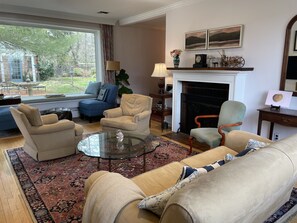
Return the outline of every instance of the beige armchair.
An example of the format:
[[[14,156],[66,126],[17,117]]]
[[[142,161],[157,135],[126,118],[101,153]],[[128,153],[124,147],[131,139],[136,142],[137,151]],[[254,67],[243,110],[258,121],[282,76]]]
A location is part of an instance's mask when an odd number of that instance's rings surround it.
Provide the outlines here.
[[[100,122],[103,130],[113,130],[120,129],[126,132],[135,133],[145,134],[149,134],[150,130],[149,126],[152,106],[152,98],[148,96],[136,94],[123,94],[121,100],[120,107],[115,108],[104,111],[103,115],[106,117],[102,118]]]
[[[18,108],[10,107],[10,110],[18,127],[20,130],[25,140],[25,143],[23,148],[25,152],[29,154],[32,158],[38,161],[48,160],[62,157],[77,153],[76,152],[76,148],[77,144],[82,138],[83,128],[79,125],[71,121],[67,120],[58,120],[57,114],[53,114],[45,115],[41,116],[38,108],[33,107],[25,104],[20,104]]]

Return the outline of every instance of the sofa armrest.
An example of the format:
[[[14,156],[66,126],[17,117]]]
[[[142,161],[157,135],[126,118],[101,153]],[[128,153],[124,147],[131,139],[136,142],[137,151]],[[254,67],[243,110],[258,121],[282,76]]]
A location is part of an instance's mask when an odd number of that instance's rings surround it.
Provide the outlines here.
[[[59,122],[52,124],[48,124],[40,126],[31,126],[28,130],[30,134],[35,135],[40,135],[50,133],[54,133],[66,130],[73,129],[73,133],[75,128],[75,123],[71,121],[67,120],[60,120]]]
[[[113,118],[117,117],[122,116],[122,109],[119,107],[111,109],[109,109],[104,111],[103,114],[105,118]]]
[[[145,196],[141,189],[131,180],[117,173],[110,173],[105,171],[99,174],[95,173],[95,176],[92,174],[88,180],[93,181],[92,185],[88,185],[88,188],[86,200],[83,213],[83,223],[111,222],[115,222],[118,215],[121,211],[124,211],[124,207],[132,202],[143,199]]]
[[[133,121],[136,123],[139,121],[143,120],[147,118],[149,119],[151,114],[151,111],[145,111],[143,112],[142,112],[138,114],[137,114],[133,117]]]
[[[252,133],[240,130],[234,130],[226,134],[225,143],[224,145],[229,148],[233,150],[238,152],[242,151],[245,147],[249,139],[253,139],[259,141],[270,143],[272,143],[272,141],[268,139]]]
[[[48,114],[46,115],[42,115],[41,117],[43,124],[51,124],[55,123],[59,121],[58,118],[57,114]]]

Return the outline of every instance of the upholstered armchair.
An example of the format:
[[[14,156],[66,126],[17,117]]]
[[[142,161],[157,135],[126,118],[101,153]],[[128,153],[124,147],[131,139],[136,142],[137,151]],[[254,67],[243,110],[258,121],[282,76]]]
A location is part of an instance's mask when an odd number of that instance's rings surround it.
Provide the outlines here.
[[[148,96],[136,94],[123,94],[121,100],[120,107],[115,108],[113,109],[105,110],[103,114],[105,117],[100,120],[101,125],[103,130],[115,130],[120,129],[126,132],[135,133],[145,134],[149,134],[150,132],[149,126],[152,106],[152,98]]]
[[[45,115],[41,116],[38,108],[33,107],[25,104],[20,104],[18,108],[10,107],[10,110],[15,121],[23,136],[25,140],[25,143],[23,147],[24,151],[28,154],[34,159],[38,161],[48,160],[67,156],[76,153],[76,149],[77,143],[82,139],[83,128],[79,125],[71,121],[67,120],[58,120],[57,114],[53,114]]]
[[[190,154],[192,151],[192,142],[194,138],[201,143],[204,143],[208,145],[212,148],[216,147],[220,145],[224,145],[225,141],[225,135],[229,133],[230,131],[235,130],[239,130],[245,115],[246,111],[246,106],[242,103],[238,101],[233,101],[229,100],[224,102],[221,107],[219,115],[212,115],[214,114],[206,115],[199,115],[195,117],[195,123],[197,124],[197,128],[191,129],[189,138]],[[208,119],[210,118],[218,118],[218,124],[216,128],[201,127],[201,119]]]

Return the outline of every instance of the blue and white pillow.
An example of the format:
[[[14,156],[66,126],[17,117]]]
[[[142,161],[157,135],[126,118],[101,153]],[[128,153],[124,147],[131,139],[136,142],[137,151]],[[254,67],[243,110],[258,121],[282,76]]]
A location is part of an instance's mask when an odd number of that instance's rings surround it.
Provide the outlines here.
[[[225,163],[227,163],[238,158],[243,156],[247,154],[255,151],[260,149],[261,148],[268,146],[271,143],[267,143],[259,141],[253,139],[249,139],[249,140],[244,150],[240,152],[234,156],[234,155],[228,153],[224,158]]]
[[[177,182],[179,182],[184,179],[190,176],[192,173],[197,171],[197,173],[198,175],[205,174],[225,164],[225,161],[223,160],[219,160],[213,163],[200,168],[193,168],[189,166],[184,166],[181,173],[180,177]]]

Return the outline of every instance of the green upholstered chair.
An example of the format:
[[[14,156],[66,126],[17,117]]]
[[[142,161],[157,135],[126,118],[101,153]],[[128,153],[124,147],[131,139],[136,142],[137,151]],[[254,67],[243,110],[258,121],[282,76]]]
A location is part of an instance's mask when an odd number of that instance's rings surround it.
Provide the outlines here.
[[[212,148],[216,147],[220,145],[224,145],[225,139],[225,134],[233,130],[239,130],[245,115],[246,110],[246,106],[242,103],[237,101],[226,101],[222,104],[219,115],[203,115],[199,116],[199,115],[195,117],[195,123],[197,124],[197,128],[191,129],[189,138],[190,154],[192,151],[192,142],[195,138],[198,142],[208,144]],[[200,124],[199,119],[204,119],[207,118],[218,118],[218,123],[217,128],[201,127],[201,122]]]

